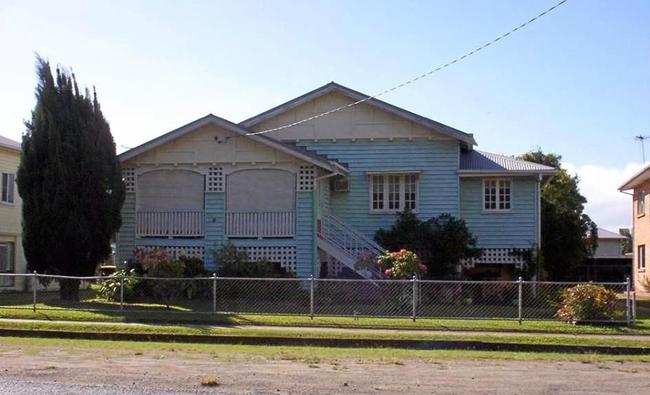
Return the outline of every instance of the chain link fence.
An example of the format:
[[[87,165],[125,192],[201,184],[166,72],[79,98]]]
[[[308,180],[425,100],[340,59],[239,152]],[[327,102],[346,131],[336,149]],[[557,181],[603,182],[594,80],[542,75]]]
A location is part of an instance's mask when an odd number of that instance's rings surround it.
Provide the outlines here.
[[[201,313],[231,313],[316,316],[419,318],[533,320],[557,320],[563,291],[582,283],[514,281],[438,281],[413,279],[409,280],[358,280],[302,278],[240,278],[202,277],[189,278],[119,277],[74,277],[32,274],[11,274],[1,273],[0,277],[15,287],[0,288],[0,309],[61,310],[90,311],[120,313],[154,313],[163,315]],[[632,324],[635,319],[635,304],[629,281],[622,283],[598,283],[616,294],[614,315],[606,321]],[[79,300],[60,300],[59,289],[67,281],[79,281]]]

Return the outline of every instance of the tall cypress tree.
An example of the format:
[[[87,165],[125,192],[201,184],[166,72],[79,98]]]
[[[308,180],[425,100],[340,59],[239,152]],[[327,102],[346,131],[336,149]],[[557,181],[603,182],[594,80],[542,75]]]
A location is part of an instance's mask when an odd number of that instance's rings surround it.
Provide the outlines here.
[[[36,90],[36,104],[30,121],[26,122],[27,130],[23,137],[21,162],[17,174],[18,189],[23,201],[23,244],[29,270],[60,275],[79,276],[92,275],[97,264],[111,254],[110,240],[121,224],[120,210],[124,200],[125,192],[113,139],[108,123],[104,118],[95,92],[80,92],[74,75],[58,68],[54,79],[49,62],[37,56],[38,84]],[[62,300],[79,300],[79,280],[61,280],[60,295]]]

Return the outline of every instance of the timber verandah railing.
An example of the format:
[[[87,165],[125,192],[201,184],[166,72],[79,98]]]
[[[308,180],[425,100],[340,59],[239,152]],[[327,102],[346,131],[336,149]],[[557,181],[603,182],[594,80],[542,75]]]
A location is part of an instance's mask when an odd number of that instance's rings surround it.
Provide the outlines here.
[[[185,210],[163,211],[139,211],[136,212],[136,232],[139,237],[200,237],[204,236],[204,210]]]
[[[295,223],[296,219],[294,210],[278,210],[274,211],[226,211],[225,216],[225,237],[244,238],[286,237],[293,237],[295,234]]]
[[[303,278],[228,278],[220,277],[170,278],[138,277],[135,286],[131,279],[124,277],[76,277],[33,274],[13,274],[1,273],[0,276],[21,279],[23,292],[0,292],[0,312],[6,309],[55,310],[71,310],[104,312],[117,314],[140,313],[153,313],[165,315],[200,313],[205,314],[250,314],[363,317],[467,319],[493,319],[522,321],[558,319],[557,313],[561,291],[581,283],[518,281],[447,281],[410,279],[404,280],[362,280]],[[614,314],[607,322],[632,325],[636,317],[635,297],[629,280],[622,283],[598,283],[618,294]],[[56,284],[62,279],[76,279],[81,281],[81,300],[77,302],[60,301]],[[112,281],[113,302],[99,298],[98,291],[105,281]]]

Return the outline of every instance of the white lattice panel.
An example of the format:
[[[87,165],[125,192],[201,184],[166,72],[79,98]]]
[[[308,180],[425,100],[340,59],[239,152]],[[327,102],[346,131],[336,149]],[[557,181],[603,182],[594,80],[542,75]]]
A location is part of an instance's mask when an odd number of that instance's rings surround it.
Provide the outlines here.
[[[295,273],[297,268],[296,267],[297,262],[296,255],[296,248],[292,246],[281,246],[279,247],[242,247],[241,250],[245,251],[250,261],[258,261],[265,258],[271,262],[279,263],[282,267]]]
[[[482,250],[482,254],[477,258],[472,259],[465,262],[465,266],[469,267],[473,267],[478,264],[512,264],[519,268],[525,264],[525,259],[521,253],[525,251],[524,249],[510,248],[489,248]]]
[[[138,247],[147,250],[151,250],[157,248],[164,248],[173,259],[177,259],[182,256],[193,257],[197,258],[204,259],[204,247],[198,246],[158,246],[144,245]]]
[[[297,187],[298,191],[309,191],[313,190],[314,186],[314,182],[316,174],[315,166],[301,166],[298,174]]]
[[[122,171],[122,176],[125,186],[125,191],[128,192],[135,192],[136,181],[135,170],[134,168],[123,168]]]
[[[225,192],[225,183],[223,171],[223,168],[219,167],[210,167],[207,175],[206,182],[206,192]]]

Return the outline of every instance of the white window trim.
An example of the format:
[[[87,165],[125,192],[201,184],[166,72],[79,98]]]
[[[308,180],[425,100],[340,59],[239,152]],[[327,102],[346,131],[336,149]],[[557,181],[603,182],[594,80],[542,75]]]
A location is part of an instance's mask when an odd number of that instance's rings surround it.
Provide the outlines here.
[[[481,206],[484,213],[496,214],[503,213],[511,213],[514,203],[513,195],[514,185],[512,178],[496,177],[492,177],[490,178],[482,178],[481,185]],[[496,209],[485,209],[485,183],[488,181],[497,181],[496,202]],[[499,209],[500,198],[499,189],[499,181],[508,181],[510,184],[510,209]]]
[[[385,172],[368,172],[369,210],[369,214],[393,214],[404,211],[405,199],[405,184],[403,176],[415,176],[415,185],[416,189],[415,194],[415,209],[410,211],[417,214],[420,204],[419,192],[420,178],[420,171],[414,171],[413,172],[407,171],[399,172],[391,171]],[[400,176],[399,189],[399,207],[396,209],[390,209],[386,208],[382,209],[373,209],[373,191],[374,177],[381,176],[383,177],[383,185],[384,207],[388,207],[389,201],[389,189],[388,176]]]
[[[11,206],[15,205],[16,198],[16,194],[15,175],[14,173],[6,173],[2,172],[1,174],[0,172],[0,182],[1,184],[4,177],[4,175],[8,175],[7,180],[11,180],[12,184],[13,184],[11,189],[12,191],[12,201],[4,200],[3,201],[2,194],[2,193],[5,188],[9,189],[9,185],[3,185],[5,184],[0,185],[0,203],[5,205],[9,205]]]

